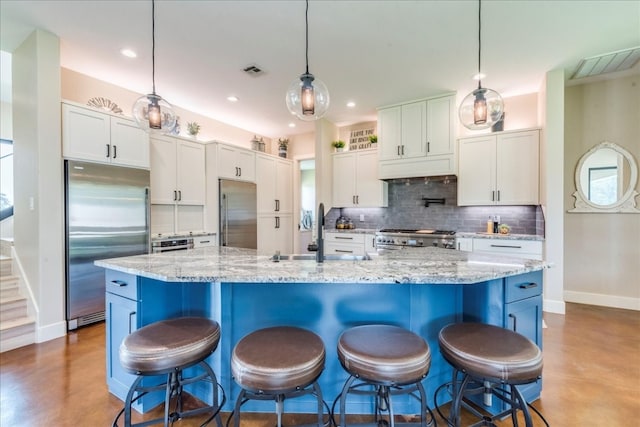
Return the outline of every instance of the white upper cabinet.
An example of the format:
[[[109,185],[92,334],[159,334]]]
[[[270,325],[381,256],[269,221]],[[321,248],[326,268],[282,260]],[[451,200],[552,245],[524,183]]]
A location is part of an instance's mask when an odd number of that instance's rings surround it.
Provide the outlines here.
[[[379,109],[378,114],[378,138],[380,149],[380,166],[379,177],[384,179],[444,175],[456,173],[455,139],[454,135],[455,115],[455,99],[454,95],[450,95]]]
[[[539,203],[539,130],[529,130],[491,134],[478,137],[459,139],[459,148],[458,205],[535,205]]]
[[[198,143],[168,136],[152,136],[151,141],[151,204],[205,205],[205,146]]]
[[[150,168],[148,134],[137,126],[134,120],[112,115],[76,105],[65,103],[62,104],[63,154],[65,158],[143,168]]]
[[[255,152],[245,149],[228,145],[222,143],[218,143],[218,177],[237,180],[255,182],[256,175],[255,156]]]
[[[268,155],[256,154],[257,212],[259,213],[292,213],[293,207],[293,167],[291,161]]]
[[[364,150],[337,154],[333,155],[333,206],[338,207],[388,207],[388,184],[378,178],[378,150]]]

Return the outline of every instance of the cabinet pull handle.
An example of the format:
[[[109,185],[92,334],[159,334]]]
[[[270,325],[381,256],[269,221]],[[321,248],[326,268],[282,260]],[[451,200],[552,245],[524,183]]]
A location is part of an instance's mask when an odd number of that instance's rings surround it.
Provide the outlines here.
[[[499,248],[509,248],[516,249],[520,249],[523,247],[516,245],[506,245],[494,244],[489,245],[492,247]]]
[[[535,288],[537,287],[537,283],[531,282],[532,283],[522,284],[518,285],[518,288],[523,289],[528,289]]]
[[[110,144],[106,144],[106,157],[109,158],[110,156]]]
[[[353,251],[351,250],[345,250],[335,249],[335,252],[342,253],[353,253]]]
[[[129,313],[129,334],[133,333],[132,332],[132,325],[131,327],[132,321],[132,317],[136,315],[136,312],[134,311]]]
[[[127,282],[125,282],[121,280],[114,280],[110,282],[113,284],[114,284],[119,287],[123,287],[128,285]]]
[[[178,201],[181,201],[182,197],[181,199],[181,190],[178,190]]]
[[[513,319],[513,331],[516,332],[517,332],[517,320],[516,316],[512,313],[511,312],[508,316]]]
[[[335,238],[336,240],[340,239],[341,240],[353,240],[353,237],[346,237],[340,236],[336,236]]]
[[[113,147],[113,159],[116,159],[117,157],[117,147],[115,144]]]

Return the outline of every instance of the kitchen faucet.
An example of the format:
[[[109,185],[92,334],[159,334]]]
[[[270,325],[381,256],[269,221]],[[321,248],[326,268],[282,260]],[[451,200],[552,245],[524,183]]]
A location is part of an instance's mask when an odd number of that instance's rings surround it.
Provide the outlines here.
[[[324,240],[323,236],[324,218],[324,207],[323,203],[320,203],[318,208],[317,217],[317,244],[316,259],[317,263],[323,263],[324,259]]]

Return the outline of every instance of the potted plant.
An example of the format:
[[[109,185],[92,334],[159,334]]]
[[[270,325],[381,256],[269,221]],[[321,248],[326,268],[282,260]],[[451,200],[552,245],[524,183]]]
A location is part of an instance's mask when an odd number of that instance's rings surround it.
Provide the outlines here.
[[[287,152],[289,140],[288,138],[280,138],[278,139],[279,149],[279,156],[285,158],[287,157]]]
[[[198,123],[194,121],[195,122],[188,122],[187,125],[187,130],[189,135],[193,137],[196,137],[199,132],[201,127]]]
[[[342,152],[345,145],[345,142],[341,140],[337,140],[332,142],[332,146],[336,149],[337,152]]]

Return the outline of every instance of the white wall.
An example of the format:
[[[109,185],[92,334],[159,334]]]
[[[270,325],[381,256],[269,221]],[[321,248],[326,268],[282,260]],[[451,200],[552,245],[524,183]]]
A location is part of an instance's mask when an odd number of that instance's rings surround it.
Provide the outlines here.
[[[565,212],[573,207],[575,199],[571,196],[576,190],[574,175],[578,161],[583,154],[602,141],[614,142],[629,151],[636,161],[640,161],[640,74],[616,79],[570,87],[566,88],[566,104],[564,112],[566,119],[563,201],[564,205],[564,255],[565,259],[564,296],[567,301],[640,310],[640,214],[620,213],[571,213]],[[640,184],[636,184],[636,191],[640,191]]]
[[[46,341],[66,334],[64,294],[63,179],[61,152],[60,76],[59,59],[59,42],[56,36],[38,29],[28,37],[13,53],[13,113],[15,208],[14,228],[15,248],[26,275],[25,280],[30,288],[35,301],[37,316],[36,342]]]

